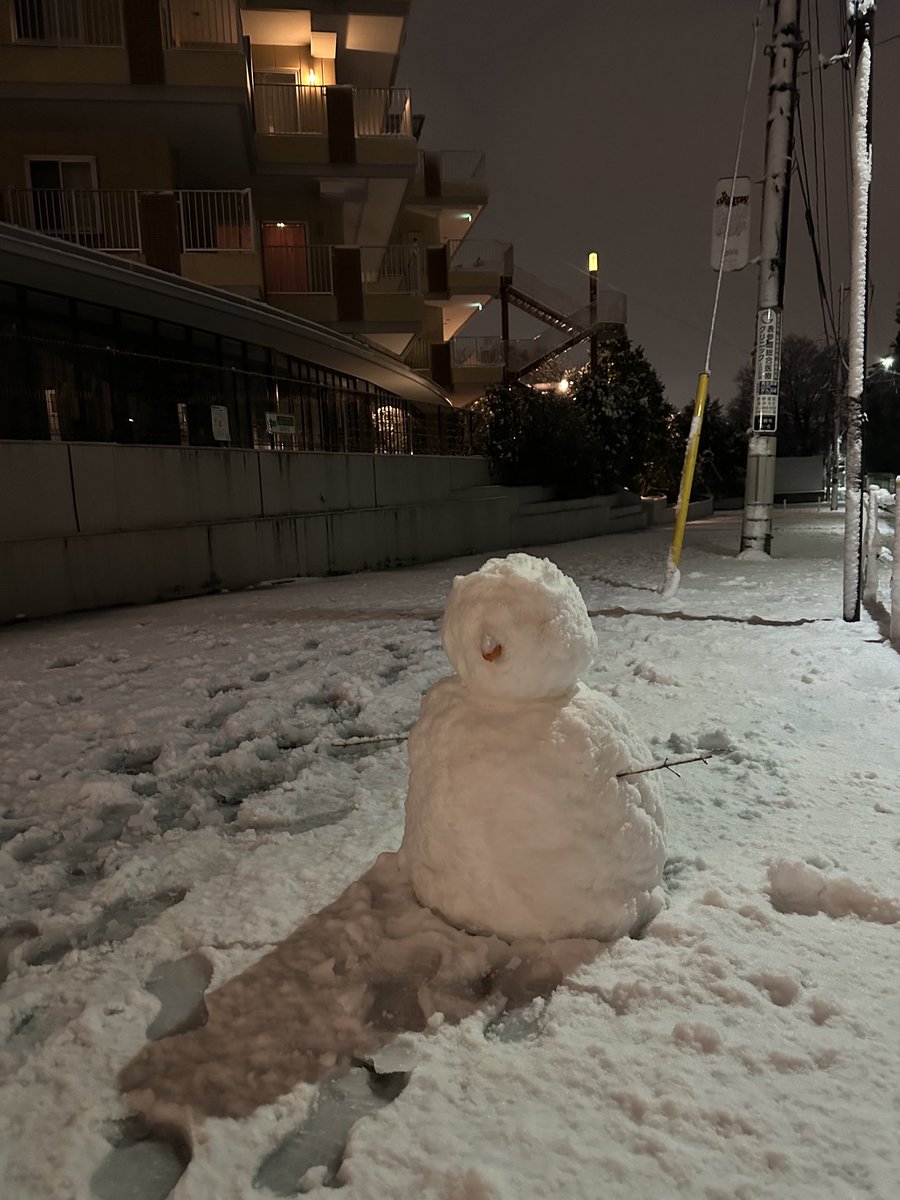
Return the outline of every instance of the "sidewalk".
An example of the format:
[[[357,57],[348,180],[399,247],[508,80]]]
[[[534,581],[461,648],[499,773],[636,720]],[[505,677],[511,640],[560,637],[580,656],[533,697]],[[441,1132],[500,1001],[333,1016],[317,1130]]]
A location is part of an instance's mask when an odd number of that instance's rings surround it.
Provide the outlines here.
[[[405,731],[414,721],[422,693],[448,669],[439,641],[439,619],[452,576],[480,565],[481,558],[364,576],[299,581],[257,590],[10,627],[0,633],[0,841],[5,937],[0,925],[0,1171],[14,1200],[135,1196],[142,1200],[242,1200],[325,1191],[333,1172],[359,1200],[727,1200],[894,1200],[900,1168],[896,1123],[900,1069],[900,661],[868,614],[855,626],[841,621],[841,513],[777,512],[774,560],[738,563],[739,512],[690,524],[677,596],[658,597],[670,530],[656,529],[546,548],[545,553],[576,579],[594,616],[601,646],[589,680],[629,711],[658,758],[709,748],[718,755],[663,779],[670,829],[669,906],[639,940],[520,953],[451,931],[413,905],[392,857],[402,834],[407,758],[404,742],[335,747],[334,740]],[[183,1133],[193,1104],[192,1147],[132,1139],[117,1075],[137,1059],[126,1081],[135,1108]],[[331,1067],[354,1054],[369,1061],[330,1083]]]

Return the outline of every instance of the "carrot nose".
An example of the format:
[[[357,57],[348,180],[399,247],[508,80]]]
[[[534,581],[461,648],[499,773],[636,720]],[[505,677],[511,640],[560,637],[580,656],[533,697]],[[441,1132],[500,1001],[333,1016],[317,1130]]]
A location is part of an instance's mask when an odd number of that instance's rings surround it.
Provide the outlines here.
[[[500,656],[502,652],[502,645],[498,643],[492,647],[489,651],[482,651],[482,656],[485,661],[490,662],[496,661]]]

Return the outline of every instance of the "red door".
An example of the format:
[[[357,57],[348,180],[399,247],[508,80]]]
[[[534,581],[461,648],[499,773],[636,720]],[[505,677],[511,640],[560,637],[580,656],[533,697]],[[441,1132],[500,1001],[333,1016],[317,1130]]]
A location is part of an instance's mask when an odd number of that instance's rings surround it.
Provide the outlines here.
[[[301,223],[271,223],[262,225],[262,245],[266,290],[268,294],[287,293],[307,293],[309,289],[306,225]]]

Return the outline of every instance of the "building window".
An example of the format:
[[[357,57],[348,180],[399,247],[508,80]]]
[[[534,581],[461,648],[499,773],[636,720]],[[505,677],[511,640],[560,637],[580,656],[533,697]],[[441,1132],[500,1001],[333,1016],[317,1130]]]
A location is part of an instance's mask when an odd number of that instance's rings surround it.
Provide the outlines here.
[[[30,227],[58,238],[89,245],[93,239],[99,240],[102,230],[102,223],[96,181],[96,161],[86,157],[74,158],[28,157],[26,161],[26,172],[29,184],[28,199],[30,210]]]

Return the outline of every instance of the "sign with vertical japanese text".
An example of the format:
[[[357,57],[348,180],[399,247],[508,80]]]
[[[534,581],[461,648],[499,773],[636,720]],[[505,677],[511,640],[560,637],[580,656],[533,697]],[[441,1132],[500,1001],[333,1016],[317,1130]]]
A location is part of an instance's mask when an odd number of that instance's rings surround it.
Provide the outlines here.
[[[749,255],[750,227],[750,196],[751,182],[748,177],[737,177],[734,181],[734,191],[732,195],[732,178],[718,179],[715,188],[712,231],[711,262],[713,269],[718,270],[721,261],[724,271],[742,270],[747,264]],[[726,242],[726,226],[728,233]]]
[[[781,309],[766,308],[758,310],[752,428],[754,432],[775,433],[777,428],[781,357]]]

